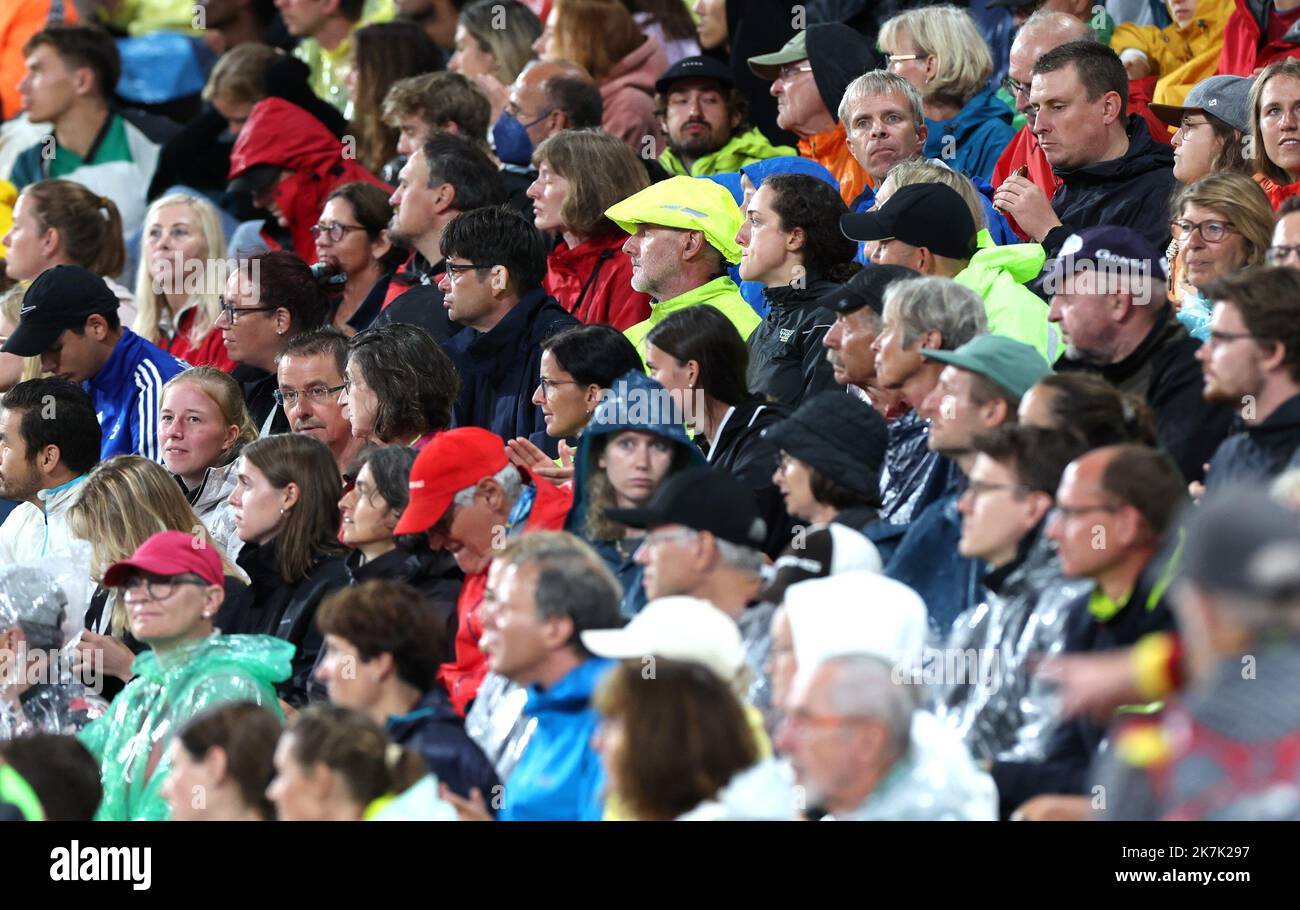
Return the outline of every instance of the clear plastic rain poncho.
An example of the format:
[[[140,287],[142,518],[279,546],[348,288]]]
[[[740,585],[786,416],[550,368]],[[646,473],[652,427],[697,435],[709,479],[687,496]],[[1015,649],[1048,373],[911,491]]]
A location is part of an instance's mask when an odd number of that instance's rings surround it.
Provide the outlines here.
[[[955,620],[945,645],[949,654],[974,654],[976,659],[964,663],[976,670],[965,679],[947,679],[937,692],[936,715],[959,733],[977,759],[1030,761],[1041,760],[1058,712],[1053,686],[1035,677],[1032,661],[1062,651],[1069,606],[1090,591],[1093,582],[1063,577],[1054,543],[1041,534],[1032,544],[1022,564],[1012,571],[998,593],[991,593]]]
[[[22,632],[21,644],[0,654],[0,740],[43,734],[74,734],[104,713],[108,703],[98,696],[98,683],[103,677],[90,668],[91,689],[85,686],[74,671],[76,651],[81,635],[90,581],[71,559],[54,558],[38,563],[21,563],[0,568],[0,635],[17,628]]]
[[[132,667],[136,676],[113,701],[106,715],[83,730],[79,737],[100,765],[103,794],[96,820],[167,820],[171,813],[160,791],[170,768],[169,747],[172,739],[195,715],[216,704],[244,700],[267,707],[283,717],[273,686],[289,677],[294,645],[272,636],[215,634],[181,644],[161,655],[149,650],[136,657]]]

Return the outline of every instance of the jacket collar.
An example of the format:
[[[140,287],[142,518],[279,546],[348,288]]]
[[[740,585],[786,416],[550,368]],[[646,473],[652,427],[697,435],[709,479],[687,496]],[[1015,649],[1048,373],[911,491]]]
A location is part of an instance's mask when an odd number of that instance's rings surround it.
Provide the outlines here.
[[[1134,375],[1148,362],[1155,351],[1178,339],[1187,335],[1186,330],[1177,319],[1171,306],[1165,305],[1157,320],[1137,348],[1125,358],[1117,362],[1100,366],[1100,371],[1107,380],[1113,383],[1120,383]]]
[[[65,511],[75,500],[80,492],[80,485],[89,475],[83,474],[55,487],[38,491],[37,495],[44,505],[44,510],[47,516],[59,514]]]
[[[739,289],[729,275],[725,274],[669,300],[652,302],[652,320],[656,322],[677,311],[697,304],[710,302],[714,298],[734,292],[739,293]]]
[[[134,355],[143,340],[128,328],[123,327],[121,336],[103,366],[86,384],[89,389],[117,389],[127,382],[127,375],[134,366]]]
[[[544,289],[537,287],[524,293],[514,307],[488,332],[474,332],[468,346],[468,352],[476,362],[485,362],[491,368],[498,368],[495,355],[517,345],[527,334],[534,317],[548,299]]]
[[[1150,134],[1150,130],[1139,114],[1130,114],[1127,125],[1128,147],[1123,155],[1117,158],[1094,162],[1069,170],[1053,169],[1054,174],[1068,186],[1092,183],[1110,183],[1116,181],[1126,181],[1153,170],[1172,167],[1173,157],[1172,148],[1157,144]]]
[[[451,721],[461,723],[459,716],[455,712],[445,688],[438,682],[430,691],[424,694],[408,712],[389,716],[386,721],[386,730],[394,740],[401,741],[423,723],[430,721]]]
[[[524,711],[529,714],[547,711],[577,712],[588,707],[597,684],[603,675],[614,665],[613,661],[600,658],[590,658],[571,670],[548,689],[544,690],[537,684],[530,685]]]
[[[1264,435],[1291,430],[1300,426],[1300,393],[1284,402],[1278,407],[1264,420],[1254,425],[1248,425],[1245,430],[1250,436]]]

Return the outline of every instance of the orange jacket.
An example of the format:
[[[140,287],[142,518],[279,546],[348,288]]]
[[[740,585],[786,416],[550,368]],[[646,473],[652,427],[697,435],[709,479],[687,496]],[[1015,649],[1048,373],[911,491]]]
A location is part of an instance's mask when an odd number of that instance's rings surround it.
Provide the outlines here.
[[[17,87],[26,74],[25,57],[22,49],[28,40],[47,25],[53,11],[56,15],[61,9],[63,24],[75,24],[79,21],[77,11],[71,0],[8,0],[0,5],[0,121],[10,119],[22,111],[22,101]]]
[[[849,148],[843,123],[837,123],[833,128],[808,139],[801,139],[797,145],[801,156],[820,163],[829,170],[839,183],[841,195],[846,204],[851,206],[864,189],[875,185],[870,176],[854,158]]]

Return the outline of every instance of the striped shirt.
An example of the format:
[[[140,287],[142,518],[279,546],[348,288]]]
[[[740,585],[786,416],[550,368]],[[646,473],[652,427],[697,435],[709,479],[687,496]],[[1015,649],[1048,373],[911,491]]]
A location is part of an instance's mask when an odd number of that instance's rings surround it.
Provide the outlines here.
[[[101,458],[106,459],[115,455],[135,453],[161,463],[161,450],[158,439],[158,416],[164,384],[187,365],[126,328],[123,333],[105,365],[85,386],[92,399],[102,431]]]

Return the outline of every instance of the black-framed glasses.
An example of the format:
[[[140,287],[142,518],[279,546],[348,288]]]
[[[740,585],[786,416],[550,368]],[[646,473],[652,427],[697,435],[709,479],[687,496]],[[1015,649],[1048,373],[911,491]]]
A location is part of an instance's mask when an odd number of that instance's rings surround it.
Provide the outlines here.
[[[1030,92],[1030,86],[1020,82],[1008,76],[1002,80],[1001,85],[1014,97],[1024,96],[1027,100]]]
[[[135,575],[118,587],[125,594],[133,594],[132,600],[140,601],[139,592],[143,590],[148,601],[156,601],[168,599],[180,586],[189,585],[208,587],[211,583],[196,576],[190,575],[175,576],[163,579],[150,578],[144,575]]]
[[[1277,245],[1269,247],[1266,251],[1266,259],[1269,264],[1276,265],[1294,257],[1300,257],[1300,245]]]
[[[447,262],[445,265],[445,270],[448,275],[454,279],[458,275],[471,271],[478,271],[487,270],[493,268],[494,264],[462,263],[453,263]]]
[[[1233,333],[1211,330],[1208,337],[1207,345],[1211,348],[1215,348],[1234,341],[1246,339],[1250,339],[1254,340],[1255,336],[1248,332],[1240,333]]]
[[[367,230],[364,226],[356,225],[346,225],[336,222],[326,224],[320,223],[311,226],[309,232],[314,240],[325,234],[332,243],[340,243],[349,232],[359,230]]]
[[[1230,222],[1215,220],[1209,220],[1201,222],[1194,222],[1184,219],[1176,219],[1170,223],[1171,233],[1176,240],[1183,241],[1190,239],[1192,233],[1199,231],[1205,242],[1215,244],[1222,242],[1230,233],[1240,233]]]
[[[549,400],[553,391],[556,386],[569,385],[581,385],[575,380],[553,380],[542,377],[539,380],[539,386],[542,391],[542,395],[545,400]]]
[[[221,313],[227,320],[232,327],[237,324],[239,314],[243,313],[262,312],[270,312],[280,308],[275,306],[236,307],[228,304],[223,296],[219,298],[219,305]]]
[[[284,391],[278,388],[273,391],[273,396],[277,404],[281,406],[294,406],[300,397],[304,397],[313,404],[324,404],[331,400],[331,396],[335,396],[346,387],[346,383],[331,387],[317,386],[302,390],[290,390]]]

